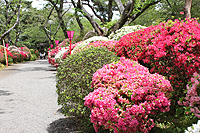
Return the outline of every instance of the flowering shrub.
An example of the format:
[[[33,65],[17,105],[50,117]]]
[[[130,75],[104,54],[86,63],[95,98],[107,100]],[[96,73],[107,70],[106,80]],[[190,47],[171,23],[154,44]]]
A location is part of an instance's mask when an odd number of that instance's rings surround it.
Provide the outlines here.
[[[115,44],[119,42],[117,41],[112,40],[108,41],[96,41],[91,43],[90,42],[88,46],[93,45],[91,46],[98,47],[104,47],[108,48],[109,51],[113,51],[114,50],[114,46],[117,45]]]
[[[61,47],[59,45],[57,46],[53,49],[51,49],[48,53],[48,60],[49,64],[50,64],[56,67],[58,66],[58,63],[56,63],[55,58],[56,54],[61,50]]]
[[[135,60],[139,60],[150,65],[151,72],[156,72],[162,75],[168,75],[171,81],[173,80],[172,84],[177,87],[184,86],[183,82],[185,81],[187,82],[190,77],[194,72],[199,71],[200,59],[200,40],[199,36],[200,32],[200,24],[195,20],[191,20],[181,21],[177,20],[173,21],[169,20],[168,22],[160,24],[156,26],[151,26],[145,29],[134,32],[124,36],[120,39],[118,45],[117,43],[116,49],[117,55],[124,56],[131,58]]]
[[[23,49],[19,48],[17,48],[21,51],[21,55],[23,55],[25,61],[29,61],[31,58],[31,52],[29,48],[25,47],[21,48]]]
[[[68,46],[68,50],[63,53],[62,60],[65,59],[66,59],[67,56],[70,55],[70,48]],[[71,53],[73,49],[80,43],[82,42],[79,42],[74,44],[71,46]]]
[[[69,47],[62,47],[55,56],[55,59],[56,63],[60,64],[62,61],[63,54],[68,51]]]
[[[185,133],[199,133],[200,131],[200,120],[198,120],[197,124],[192,124],[192,126],[188,127],[186,131],[185,129]]]
[[[173,120],[177,119],[179,122],[184,119],[183,107],[178,105],[178,100],[185,96],[185,92],[187,83],[191,77],[194,72],[199,72],[200,60],[200,24],[194,19],[189,19],[191,20],[185,19],[187,20],[174,20],[176,21],[169,20],[165,23],[161,23],[156,26],[152,26],[126,35],[121,38],[115,47],[115,51],[118,56],[122,56],[136,60],[146,67],[148,67],[151,73],[158,73],[168,78],[175,91],[171,92],[171,98],[172,104],[170,108],[170,113],[166,114],[166,113],[162,115],[162,120],[166,120],[174,124],[179,123]],[[180,125],[179,128],[183,128]]]
[[[4,46],[1,46],[0,44],[0,63],[5,64],[6,64],[5,52],[4,51]],[[8,56],[7,60],[8,58],[8,63],[13,63],[13,56],[11,52],[10,52],[8,48],[5,48],[5,49],[7,53],[7,58]]]
[[[88,46],[89,43],[97,41],[106,41],[109,39],[107,37],[99,36],[95,36],[90,38],[86,40],[85,40],[77,45],[71,52],[72,54],[79,49],[82,49]]]
[[[66,40],[65,40],[53,49],[48,52],[48,58],[49,64],[50,64],[54,66],[58,67],[59,65],[62,61],[62,60],[66,58],[66,56],[70,54],[70,49],[69,47],[71,46],[65,46],[68,41]],[[79,42],[75,44],[72,44],[71,49],[71,53],[73,49],[80,43],[82,42]],[[64,46],[66,47],[63,47]]]
[[[140,30],[126,35],[121,38],[115,48],[117,55],[123,56],[137,60],[144,65],[149,66],[150,72],[155,73],[155,72],[168,77],[176,91],[176,92],[173,94],[183,98],[184,94],[182,90],[186,89],[186,85],[190,78],[193,73],[199,71],[200,59],[200,37],[199,39],[200,31],[200,24],[196,20],[192,19],[193,20],[178,21],[180,20],[171,21],[170,19],[167,23],[162,23],[156,26],[151,26],[145,29]]]
[[[188,85],[187,83],[187,93],[185,99],[187,101],[183,101],[183,104],[184,105],[187,107],[192,107],[190,108],[191,112],[193,112],[196,117],[200,118],[200,76],[199,74],[195,72],[193,75],[193,77],[192,77],[190,82],[189,83]],[[180,102],[179,103],[181,106],[182,104],[181,102]]]
[[[21,54],[21,50],[17,48],[19,47],[13,46],[9,46],[8,49],[12,54],[13,56],[13,61],[14,63],[21,62],[22,61]]]
[[[3,52],[0,51],[0,63],[3,63],[5,57],[4,56]]]
[[[73,52],[75,53],[79,52],[87,48],[90,48],[91,46],[98,47],[105,47],[110,51],[114,51],[114,46],[117,45],[115,44],[119,42],[117,41],[112,40],[108,41],[97,41],[89,43],[87,46],[82,48],[76,49],[77,50]]]
[[[108,39],[113,40],[120,40],[121,37],[129,33],[137,31],[141,29],[147,28],[144,26],[139,25],[135,25],[133,26],[127,26],[123,27],[120,29],[116,31],[114,32],[116,33],[111,33],[108,37]]]
[[[94,125],[95,131],[97,132],[99,127],[103,126],[106,129],[112,129],[115,133],[120,132],[147,132],[151,130],[154,126],[154,121],[153,119],[158,112],[164,112],[169,111],[170,101],[167,99],[170,97],[169,93],[173,91],[169,81],[162,76],[158,74],[150,74],[147,68],[141,65],[134,61],[121,57],[120,61],[118,63],[114,63],[108,64],[94,73],[92,81],[92,88],[94,88],[94,91],[85,97],[85,105],[91,109],[91,121]]]

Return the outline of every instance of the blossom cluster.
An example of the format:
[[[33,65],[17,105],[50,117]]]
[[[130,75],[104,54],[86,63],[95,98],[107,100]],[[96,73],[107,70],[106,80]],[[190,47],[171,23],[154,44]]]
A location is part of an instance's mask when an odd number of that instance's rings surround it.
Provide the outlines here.
[[[122,37],[119,42],[115,47],[115,51],[117,55],[122,56],[136,60],[145,64],[151,69],[150,72],[154,73],[158,73],[168,77],[176,91],[176,95],[181,98],[184,94],[182,90],[187,88],[185,86],[194,72],[199,72],[200,60],[200,24],[194,19],[187,19],[185,20],[174,20],[176,21],[169,20],[165,23],[161,23],[156,26],[151,26],[147,28],[128,34]]]
[[[88,46],[89,43],[97,41],[106,41],[110,40],[106,37],[100,36],[96,36],[92,37],[81,42],[82,43],[78,43],[78,44],[71,52],[72,54],[76,52],[77,51],[79,51],[79,49],[82,49]]]
[[[22,59],[27,61],[30,60],[31,56],[31,52],[29,48],[25,47],[20,47],[12,46],[7,47],[9,48],[5,48],[6,51],[9,56],[12,57],[12,61],[17,62],[21,62],[22,60]],[[1,62],[4,62],[4,47],[2,46],[0,46],[0,50]]]
[[[57,46],[53,49],[51,49],[48,53],[48,60],[49,64],[53,65],[54,66],[58,67],[58,63],[56,63],[55,57],[57,53],[61,50],[61,47],[59,45]]]
[[[125,26],[120,29],[116,31],[114,32],[116,33],[111,33],[108,37],[108,39],[113,40],[120,40],[121,37],[129,33],[137,31],[141,29],[147,28],[144,26],[139,25],[135,25],[133,26]]]
[[[95,47],[106,47],[109,51],[113,51],[116,44],[117,42],[118,44],[118,41],[110,40],[108,41],[96,41],[91,43],[90,42],[88,46],[92,46],[91,45]]]
[[[199,133],[200,131],[200,120],[198,120],[197,124],[192,124],[192,126],[188,127],[186,131],[185,129],[185,133]]]
[[[108,41],[97,41],[89,43],[86,47],[81,48],[77,49],[74,53],[80,52],[81,51],[87,48],[90,48],[91,46],[98,47],[106,47],[109,51],[113,51],[114,50],[114,46],[115,46],[117,42],[118,44],[118,41],[110,40]]]
[[[70,54],[70,48],[69,48],[70,46],[66,46],[64,45],[66,41],[65,39],[64,41],[57,46],[53,49],[51,49],[48,53],[48,60],[51,65],[58,67],[59,65],[62,61],[64,59]],[[77,42],[79,43],[72,44],[71,46],[71,50],[72,50],[80,43],[82,42]],[[64,46],[66,47],[63,47]]]
[[[95,131],[97,132],[99,127],[103,127],[106,129],[112,129],[115,133],[123,131],[126,132],[137,132],[137,131],[146,133],[151,130],[154,126],[154,122],[153,117],[159,112],[164,112],[169,111],[170,102],[169,97],[170,97],[169,93],[172,92],[172,88],[170,82],[162,76],[158,74],[150,74],[147,68],[141,65],[137,62],[132,60],[121,57],[119,63],[114,63],[108,64],[94,73],[92,83],[93,92],[89,93],[89,95],[85,97],[85,106],[89,107],[91,111],[91,121],[94,125]]]
[[[200,118],[200,76],[199,74],[195,72],[193,75],[193,77],[192,77],[190,82],[189,83],[188,85],[187,83],[187,93],[185,99],[187,101],[183,101],[183,103],[179,102],[180,105],[183,105],[187,107],[192,107],[190,108],[191,112],[193,112],[196,117]]]
[[[62,62],[63,54],[69,50],[69,47],[62,47],[55,56],[55,59],[56,63],[60,64]]]

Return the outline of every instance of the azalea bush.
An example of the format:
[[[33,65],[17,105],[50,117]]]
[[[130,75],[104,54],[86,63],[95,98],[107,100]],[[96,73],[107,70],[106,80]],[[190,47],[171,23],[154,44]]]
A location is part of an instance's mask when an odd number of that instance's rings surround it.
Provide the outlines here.
[[[99,48],[97,47],[91,47],[82,51],[67,57],[66,59],[62,61],[57,70],[56,78],[57,80],[56,84],[58,97],[58,104],[63,106],[62,107],[62,113],[69,116],[76,116],[77,118],[78,119],[82,121],[82,130],[89,132],[91,132],[88,130],[94,130],[91,123],[89,118],[90,112],[90,110],[85,106],[84,105],[84,97],[90,94],[88,93],[93,91],[93,88],[91,88],[92,77],[95,72],[100,68],[102,68],[104,64],[108,64],[114,61],[118,61],[119,59],[115,54],[104,47]]]
[[[68,56],[70,55],[70,46],[66,48],[68,49],[68,50],[64,52],[62,56],[62,60],[63,60]],[[80,43],[82,42],[77,42],[79,43],[72,44],[71,47],[71,53],[73,49]]]
[[[9,46],[8,49],[12,54],[13,56],[13,62],[16,63],[22,62],[22,56],[21,58],[22,54],[21,56],[21,50],[17,48],[19,47],[13,46]]]
[[[170,107],[170,102],[169,98],[172,91],[172,87],[169,81],[162,76],[158,74],[150,74],[147,68],[134,61],[121,57],[120,61],[116,63],[107,64],[102,68],[98,70],[94,74],[92,80],[92,88],[95,90],[85,97],[85,106],[89,107],[91,111],[91,121],[94,125],[95,131],[98,132],[98,128],[102,127],[106,129],[110,129],[114,131],[114,133],[121,132],[144,132],[146,133],[151,130],[154,126],[154,121],[157,119],[156,116],[159,112],[164,112],[169,111]]]
[[[129,33],[137,31],[141,29],[147,28],[147,27],[139,25],[135,25],[133,26],[125,26],[120,29],[116,31],[114,32],[116,33],[111,33],[108,37],[108,39],[113,40],[120,40],[122,36],[123,36]]]
[[[185,96],[187,90],[186,86],[191,77],[194,72],[199,72],[200,60],[200,37],[199,39],[200,31],[200,25],[195,19],[177,20],[174,21],[170,20],[165,23],[161,23],[156,26],[152,26],[126,35],[121,38],[115,47],[115,51],[118,56],[123,56],[134,60],[138,60],[141,64],[149,68],[151,73],[158,73],[162,75],[167,77],[172,85],[175,91],[170,94],[173,94],[171,98],[172,102],[169,113],[162,114],[162,119],[160,122],[167,120],[172,126],[182,128],[185,126],[180,122],[185,120],[184,108],[178,105],[178,101]],[[176,130],[176,128],[173,129]]]
[[[0,51],[0,63],[3,63],[5,57],[4,56],[3,52]]]
[[[62,47],[55,56],[55,59],[56,63],[60,64],[62,61],[63,54],[69,50],[69,47]]]
[[[51,49],[48,53],[48,60],[49,64],[54,65],[52,66],[58,67],[58,63],[56,63],[55,57],[57,53],[61,50],[61,47],[59,45],[57,46],[53,49]]]
[[[5,47],[0,45],[0,63],[5,64],[6,64],[5,51],[3,50],[6,50],[7,55],[8,63],[9,64],[13,63],[13,54],[8,50],[10,49],[6,48],[5,49],[3,48]]]
[[[108,41],[96,41],[91,43],[90,42],[88,46],[92,46],[91,45],[95,47],[105,47],[110,51],[114,51],[114,46],[115,48],[116,43],[118,43],[118,41],[110,40]]]
[[[79,51],[77,50],[82,49],[88,46],[89,43],[97,41],[106,41],[110,40],[106,37],[100,36],[96,36],[92,37],[83,41],[76,46],[72,51],[72,54],[76,52],[74,51]]]
[[[31,53],[30,49],[26,47],[21,47],[23,48],[19,48],[17,49],[21,50],[21,54],[22,54],[25,61],[29,61],[31,58]]]
[[[200,76],[199,74],[195,72],[193,75],[193,77],[192,77],[190,82],[187,85],[187,92],[186,96],[183,100],[183,102],[179,102],[180,105],[183,105],[187,107],[190,107],[191,112],[194,113],[195,116],[199,118],[200,118]]]
[[[73,52],[75,53],[79,52],[87,48],[90,48],[91,46],[96,47],[105,47],[110,51],[114,51],[114,46],[115,48],[116,43],[118,43],[118,41],[111,40],[107,41],[97,41],[89,43],[87,46],[82,48],[76,49],[77,50]]]

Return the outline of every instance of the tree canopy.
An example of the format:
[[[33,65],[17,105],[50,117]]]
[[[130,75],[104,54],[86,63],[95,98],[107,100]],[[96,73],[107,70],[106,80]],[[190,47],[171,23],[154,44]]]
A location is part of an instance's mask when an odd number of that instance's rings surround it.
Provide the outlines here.
[[[0,4],[1,6],[0,8],[2,12],[0,15],[0,28],[1,40],[4,39],[8,43],[14,45],[26,45],[30,47],[37,47],[37,44],[44,43],[48,45],[53,44],[55,40],[62,41],[67,38],[67,30],[75,30],[75,39],[73,40],[80,41],[88,32],[92,32],[98,35],[108,36],[112,32],[114,32],[119,29],[125,25],[134,25],[138,24],[146,26],[154,25],[158,24],[163,21],[167,21],[169,19],[185,19],[187,12],[191,10],[191,18],[198,17],[199,8],[200,4],[198,0],[153,0],[47,0],[48,2],[43,8],[39,9],[33,8],[31,5],[32,2],[27,0],[2,0]],[[53,23],[49,24],[49,20],[52,20]],[[187,6],[189,9],[185,10]]]

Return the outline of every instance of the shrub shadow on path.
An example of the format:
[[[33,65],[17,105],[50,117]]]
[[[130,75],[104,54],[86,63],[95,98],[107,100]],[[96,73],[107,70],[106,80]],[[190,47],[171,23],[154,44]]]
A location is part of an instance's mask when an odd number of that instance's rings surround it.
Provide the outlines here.
[[[52,122],[47,128],[48,133],[79,133],[78,129],[78,125],[77,121],[72,118],[61,118],[57,120]]]

